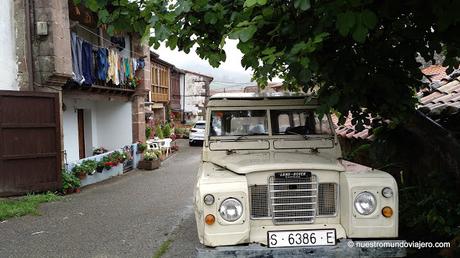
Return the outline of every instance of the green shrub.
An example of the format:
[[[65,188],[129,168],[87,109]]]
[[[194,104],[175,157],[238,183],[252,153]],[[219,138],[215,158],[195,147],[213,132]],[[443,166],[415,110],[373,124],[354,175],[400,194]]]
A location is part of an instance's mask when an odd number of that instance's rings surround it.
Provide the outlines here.
[[[62,190],[72,189],[80,187],[81,183],[79,179],[74,174],[66,172],[68,171],[66,170],[65,169],[62,173]]]
[[[142,153],[147,149],[147,144],[143,143],[138,143],[137,148],[138,146],[138,150],[141,154]]]
[[[88,174],[93,173],[97,166],[97,161],[93,160],[86,160],[84,161],[83,161],[81,165],[83,166],[86,173]]]
[[[157,125],[155,133],[155,136],[159,138],[160,139],[164,139],[163,131],[160,125]]]
[[[144,160],[154,160],[158,159],[159,156],[157,155],[155,151],[151,150],[147,150],[144,154]]]
[[[152,128],[147,126],[145,129],[145,131],[146,139],[150,139],[151,134],[152,130]]]
[[[168,122],[165,126],[164,124],[163,131],[163,135],[165,138],[169,138],[171,135],[171,128],[169,123]]]

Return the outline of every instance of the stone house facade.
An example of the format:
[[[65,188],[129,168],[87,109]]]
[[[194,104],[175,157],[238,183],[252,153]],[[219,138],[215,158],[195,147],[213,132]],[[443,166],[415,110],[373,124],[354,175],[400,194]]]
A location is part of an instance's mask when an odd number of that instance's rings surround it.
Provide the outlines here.
[[[94,53],[100,48],[113,48],[114,44],[103,28],[97,26],[97,17],[83,6],[74,6],[73,1],[59,0],[6,0],[1,12],[0,24],[7,32],[0,37],[7,42],[4,51],[0,51],[0,56],[3,60],[1,76],[0,90],[53,92],[59,94],[61,108],[60,112],[62,137],[61,146],[64,151],[62,160],[72,161],[91,156],[94,148],[103,147],[107,149],[116,149],[138,141],[145,141],[145,115],[144,102],[150,88],[150,69],[149,48],[141,43],[138,35],[122,33],[116,36],[125,39],[124,49],[118,52],[127,59],[145,60],[142,69],[137,69],[130,78],[136,78],[137,87],[130,87],[97,81],[87,85],[71,84],[74,73],[72,62],[72,31],[82,40],[91,43]]]

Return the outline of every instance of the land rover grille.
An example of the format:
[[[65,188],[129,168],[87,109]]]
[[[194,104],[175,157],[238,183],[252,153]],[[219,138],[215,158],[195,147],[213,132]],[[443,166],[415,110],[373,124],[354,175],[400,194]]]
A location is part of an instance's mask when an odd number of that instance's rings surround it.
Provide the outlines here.
[[[272,219],[274,224],[304,224],[313,223],[316,216],[334,216],[336,213],[337,188],[335,183],[318,183],[316,175],[311,175],[310,177],[304,178],[280,178],[270,177],[267,185],[250,185],[251,218],[256,219]]]

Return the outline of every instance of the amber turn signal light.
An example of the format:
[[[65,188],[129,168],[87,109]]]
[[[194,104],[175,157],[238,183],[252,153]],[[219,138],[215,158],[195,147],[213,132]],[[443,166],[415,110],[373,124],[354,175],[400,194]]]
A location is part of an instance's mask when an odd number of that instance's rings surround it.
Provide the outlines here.
[[[391,207],[386,206],[386,208],[385,206],[382,210],[382,214],[383,216],[388,218],[392,216],[393,215],[393,211]]]
[[[206,214],[205,220],[206,224],[210,225],[214,224],[215,220],[215,219],[214,215],[210,214],[208,214],[207,216]]]

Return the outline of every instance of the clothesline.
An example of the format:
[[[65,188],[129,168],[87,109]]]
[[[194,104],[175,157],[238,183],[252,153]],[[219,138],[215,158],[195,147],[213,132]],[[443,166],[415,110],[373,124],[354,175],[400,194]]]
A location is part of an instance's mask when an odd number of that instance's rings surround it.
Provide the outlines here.
[[[107,82],[111,81],[116,85],[131,85],[135,76],[136,70],[145,69],[144,57],[137,58],[133,56],[124,57],[120,55],[120,49],[109,49],[100,45],[98,50],[94,52],[94,45],[86,40],[79,37],[76,32],[71,32],[71,42],[73,75],[73,79],[76,83],[81,84],[92,85],[96,80],[107,81]]]
[[[73,26],[78,26],[78,27],[83,29],[89,33],[93,35],[98,37],[107,42],[112,46],[114,46],[116,47],[120,45],[114,43],[98,34],[97,34],[83,26],[77,23]],[[138,55],[136,56],[139,58],[145,58],[146,56],[142,54],[140,54],[134,51],[128,49],[126,50],[132,54]],[[106,48],[105,47],[107,46],[102,46],[98,44],[92,44],[98,47]]]

